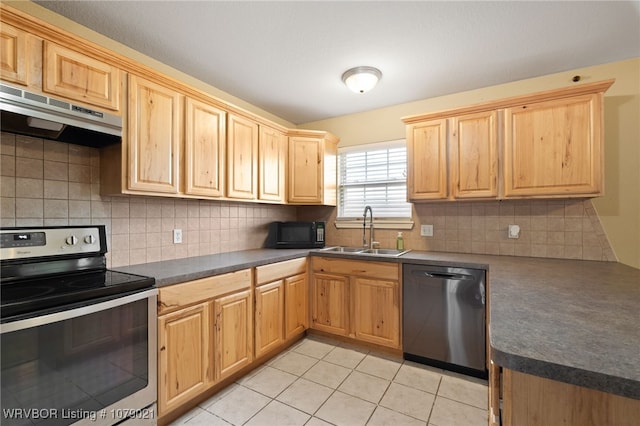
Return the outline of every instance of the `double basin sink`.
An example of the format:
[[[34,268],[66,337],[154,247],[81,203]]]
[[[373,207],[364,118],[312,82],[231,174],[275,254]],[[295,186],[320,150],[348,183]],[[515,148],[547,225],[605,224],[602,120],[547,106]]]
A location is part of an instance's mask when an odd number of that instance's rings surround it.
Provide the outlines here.
[[[393,257],[398,257],[410,251],[410,250],[382,249],[383,248],[373,249],[351,247],[335,246],[337,247],[332,247],[321,249],[321,251],[347,254],[368,255],[374,256]]]

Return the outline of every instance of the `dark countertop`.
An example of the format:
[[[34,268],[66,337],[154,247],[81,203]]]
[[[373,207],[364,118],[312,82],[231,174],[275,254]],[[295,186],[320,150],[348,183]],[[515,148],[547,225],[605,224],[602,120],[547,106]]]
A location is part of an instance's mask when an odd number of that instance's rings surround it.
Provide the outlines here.
[[[619,263],[505,256],[486,256],[449,253],[411,252],[402,258],[402,262],[410,263],[414,260],[430,264],[455,264],[468,267],[489,265],[490,324],[489,331],[492,358],[497,365],[526,373],[633,398],[640,399],[640,270]]]
[[[194,257],[149,263],[116,268],[112,268],[118,271],[154,277],[156,281],[156,286],[160,287],[226,273],[257,266],[284,261],[307,256],[310,250],[306,249],[256,249]]]
[[[492,358],[496,364],[518,371],[633,398],[640,399],[640,270],[616,262],[607,262],[412,251],[399,258],[320,252],[312,250],[279,250],[260,249],[116,268],[123,271],[156,277],[157,285],[161,286],[285,260],[312,255],[405,263],[414,263],[486,269],[489,275],[490,323],[489,332]]]

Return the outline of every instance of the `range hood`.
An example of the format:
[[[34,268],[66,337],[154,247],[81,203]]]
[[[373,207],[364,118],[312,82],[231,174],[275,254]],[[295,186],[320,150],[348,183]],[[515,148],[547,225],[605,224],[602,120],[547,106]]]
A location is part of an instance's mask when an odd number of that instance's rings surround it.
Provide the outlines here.
[[[101,147],[121,142],[122,134],[122,118],[115,115],[93,110],[61,100],[35,93],[11,86],[0,84],[0,108],[1,112],[0,125],[2,131],[20,134],[86,146]]]

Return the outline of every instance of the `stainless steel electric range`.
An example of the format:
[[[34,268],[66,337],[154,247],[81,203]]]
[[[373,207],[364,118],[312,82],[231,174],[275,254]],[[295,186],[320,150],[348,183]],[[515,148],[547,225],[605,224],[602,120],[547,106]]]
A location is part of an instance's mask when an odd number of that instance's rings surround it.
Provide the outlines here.
[[[154,405],[157,399],[157,306],[157,292],[153,278],[113,271],[106,268],[106,235],[104,226],[78,226],[72,227],[22,228],[0,228],[0,346],[2,414],[0,423],[10,425],[66,425],[70,424],[112,425],[124,422],[135,424],[155,422]]]

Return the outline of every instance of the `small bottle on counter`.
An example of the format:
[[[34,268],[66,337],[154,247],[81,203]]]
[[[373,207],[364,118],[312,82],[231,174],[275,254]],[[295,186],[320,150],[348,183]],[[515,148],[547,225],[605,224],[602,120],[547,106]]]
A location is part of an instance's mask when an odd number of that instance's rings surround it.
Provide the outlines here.
[[[396,243],[396,249],[399,250],[404,250],[404,240],[402,234],[402,232],[398,232]]]

